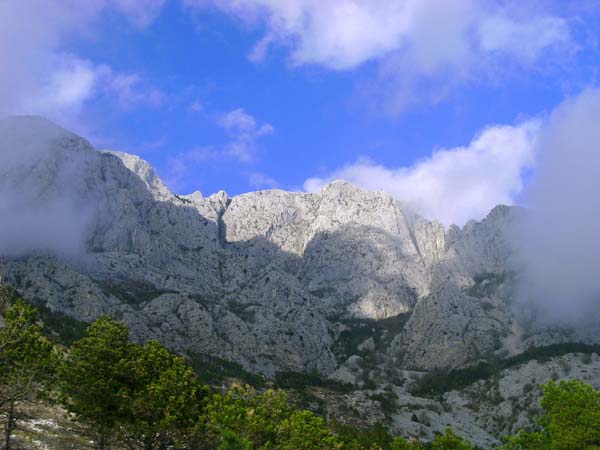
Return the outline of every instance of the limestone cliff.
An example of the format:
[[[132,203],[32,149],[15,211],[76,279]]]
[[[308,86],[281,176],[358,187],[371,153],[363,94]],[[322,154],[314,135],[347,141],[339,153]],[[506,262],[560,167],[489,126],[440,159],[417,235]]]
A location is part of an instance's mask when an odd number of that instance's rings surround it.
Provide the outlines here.
[[[345,182],[333,182],[314,194],[268,190],[231,197],[222,191],[207,198],[198,193],[184,196],[172,194],[147,162],[122,152],[96,150],[85,140],[38,117],[22,117],[0,121],[0,150],[5,158],[0,166],[0,200],[18,198],[19,209],[13,200],[6,209],[27,223],[27,211],[54,217],[53,226],[81,223],[65,240],[64,233],[50,234],[18,246],[0,239],[0,253],[7,257],[8,280],[23,296],[81,320],[90,321],[108,312],[126,321],[136,339],[156,338],[171,348],[182,353],[204,353],[236,361],[248,369],[271,376],[278,370],[341,372],[354,349],[341,344],[360,326],[373,330],[374,363],[394,368],[428,369],[463,365],[491,354],[511,354],[523,348],[523,329],[514,319],[510,304],[514,282],[509,263],[512,252],[505,235],[517,211],[505,206],[496,207],[485,220],[446,230],[441,224],[420,218],[387,193],[365,191]]]

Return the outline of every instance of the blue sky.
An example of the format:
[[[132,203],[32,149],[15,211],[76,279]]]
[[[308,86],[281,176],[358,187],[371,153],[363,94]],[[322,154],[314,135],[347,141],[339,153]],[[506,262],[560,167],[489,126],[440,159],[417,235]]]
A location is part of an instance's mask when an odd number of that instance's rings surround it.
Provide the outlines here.
[[[551,112],[565,100],[597,85],[600,2],[582,1],[364,0],[101,0],[7,0],[0,5],[0,114],[42,114],[87,138],[99,148],[111,148],[137,154],[150,162],[175,193],[188,193],[199,189],[205,196],[224,188],[230,195],[272,187],[313,191],[334,178],[344,178],[370,189],[385,189],[429,217],[459,223],[483,216],[494,204],[519,202],[536,163],[538,134]]]

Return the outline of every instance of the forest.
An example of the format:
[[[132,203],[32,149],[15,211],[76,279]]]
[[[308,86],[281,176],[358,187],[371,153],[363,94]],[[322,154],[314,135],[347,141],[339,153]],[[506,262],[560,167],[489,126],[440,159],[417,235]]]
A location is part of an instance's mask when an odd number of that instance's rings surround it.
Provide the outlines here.
[[[6,450],[21,448],[12,439],[28,405],[41,403],[60,407],[81,429],[94,449],[161,450],[174,449],[211,450],[406,450],[410,449],[457,450],[475,448],[469,441],[448,428],[431,442],[422,442],[392,435],[383,424],[364,429],[325,419],[317,413],[295,404],[281,387],[284,383],[251,385],[211,386],[203,382],[203,366],[174,353],[152,339],[142,345],[132,342],[126,325],[110,316],[102,316],[88,326],[80,339],[56,339],[49,335],[37,309],[8,290],[0,291],[3,325],[0,329],[0,417],[4,430],[2,448]],[[508,450],[591,450],[600,448],[600,392],[578,380],[551,381],[543,386],[542,413],[535,419],[536,427],[505,438],[504,448]],[[70,331],[69,322],[65,320],[65,328]]]

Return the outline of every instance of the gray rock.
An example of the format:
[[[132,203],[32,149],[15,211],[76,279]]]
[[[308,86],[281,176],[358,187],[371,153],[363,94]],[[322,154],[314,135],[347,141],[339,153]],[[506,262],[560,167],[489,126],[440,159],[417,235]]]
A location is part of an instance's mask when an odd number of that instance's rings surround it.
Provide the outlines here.
[[[514,284],[510,261],[512,253],[506,234],[518,210],[498,205],[485,220],[445,230],[441,224],[420,218],[387,193],[365,191],[345,182],[333,182],[314,194],[268,190],[230,197],[223,191],[207,197],[198,192],[183,196],[172,194],[145,160],[120,152],[95,150],[87,141],[40,118],[23,117],[0,121],[0,145],[8,155],[0,169],[0,199],[17,196],[21,207],[29,211],[58,211],[64,223],[78,223],[67,244],[43,236],[15,249],[6,242],[0,253],[8,257],[8,281],[26,297],[81,320],[90,321],[108,312],[127,321],[136,340],[155,338],[181,353],[205,353],[239,362],[249,370],[272,376],[277,370],[318,371],[348,379],[357,376],[356,367],[348,367],[347,354],[339,350],[351,322],[366,322],[375,335],[362,337],[373,350],[377,370],[389,373],[404,367],[427,369],[462,366],[492,354],[505,355],[521,351],[529,342],[544,343],[569,340],[569,333],[549,329],[527,334],[514,317],[510,304]],[[411,315],[403,330],[396,319],[399,314]],[[592,340],[595,333],[577,333],[570,335]],[[56,208],[67,201],[69,208]]]

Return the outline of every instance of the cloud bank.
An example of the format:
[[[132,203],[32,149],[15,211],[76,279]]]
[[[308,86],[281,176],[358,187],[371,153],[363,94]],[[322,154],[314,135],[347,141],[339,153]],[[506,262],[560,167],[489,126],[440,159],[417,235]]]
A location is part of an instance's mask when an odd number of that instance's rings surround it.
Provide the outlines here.
[[[119,14],[135,27],[144,27],[150,24],[160,12],[165,0],[29,0],[25,1],[9,0],[0,2],[0,102],[0,117],[13,114],[40,114],[67,122],[74,122],[87,102],[103,92],[117,95],[119,102],[136,98],[136,89],[140,84],[136,74],[116,74],[109,66],[80,57],[69,50],[69,43],[74,39],[93,39],[100,26],[100,19],[106,14]]]
[[[326,2],[315,0],[183,0],[190,7],[203,8],[210,7],[217,8],[250,24],[263,25],[266,31],[251,53],[255,59],[265,56],[269,46],[279,44],[290,48],[291,60],[294,65],[317,64],[336,70],[352,69],[370,60],[377,59],[397,50],[412,51],[420,57],[422,70],[429,70],[442,61],[462,61],[469,52],[499,50],[536,57],[548,47],[564,43],[569,37],[569,30],[565,20],[558,17],[544,16],[518,21],[502,9],[489,7],[483,2],[471,0],[457,0],[450,2],[435,0],[412,0],[394,1],[372,0],[330,0]],[[474,39],[468,32],[477,31]]]
[[[597,312],[600,305],[600,198],[598,191],[600,176],[600,128],[597,121],[600,116],[600,90],[586,90],[577,97],[567,100],[554,111],[541,133],[539,158],[534,177],[525,196],[527,211],[517,228],[516,245],[521,251],[524,274],[522,288],[523,300],[540,307],[554,319],[569,320],[596,317],[591,311]]]
[[[0,121],[0,223],[0,256],[19,256],[33,252],[49,252],[72,257],[82,254],[89,224],[94,210],[89,202],[84,203],[77,195],[82,169],[88,155],[75,151],[61,159],[52,151],[57,142],[69,137],[70,133],[40,118],[13,118]],[[56,170],[56,164],[61,170]]]
[[[317,65],[328,70],[341,71],[352,70],[373,61],[377,67],[375,78],[364,82],[360,89],[366,98],[377,103],[390,113],[402,112],[411,104],[422,101],[435,102],[443,98],[454,85],[475,80],[496,79],[501,72],[510,77],[523,64],[529,69],[538,62],[563,60],[557,57],[577,51],[568,19],[551,14],[542,8],[542,4],[503,2],[499,3],[474,0],[441,1],[437,0],[327,0],[183,0],[191,10],[216,9],[241,21],[249,27],[263,30],[264,34],[247,55],[253,61],[258,62],[266,58],[272,48],[281,47],[288,49],[291,66]],[[508,61],[512,66],[510,73],[503,69]],[[428,83],[428,89],[417,89],[422,82]]]
[[[446,225],[455,224],[461,225],[471,219],[482,219],[496,204],[512,204],[523,189],[522,174],[533,165],[536,139],[540,125],[539,121],[530,121],[518,126],[493,126],[482,131],[468,146],[434,151],[431,156],[409,167],[388,168],[367,159],[363,159],[343,167],[324,177],[307,179],[304,185],[305,190],[312,192],[319,190],[323,185],[336,179],[344,179],[366,189],[387,191],[418,213],[430,219],[437,219]]]

